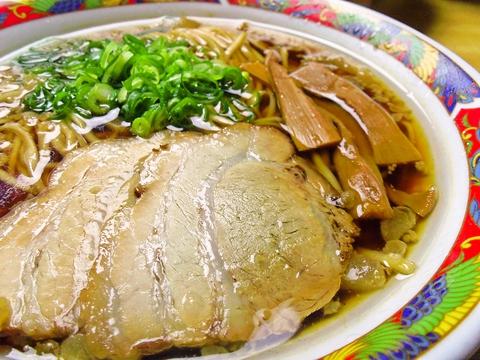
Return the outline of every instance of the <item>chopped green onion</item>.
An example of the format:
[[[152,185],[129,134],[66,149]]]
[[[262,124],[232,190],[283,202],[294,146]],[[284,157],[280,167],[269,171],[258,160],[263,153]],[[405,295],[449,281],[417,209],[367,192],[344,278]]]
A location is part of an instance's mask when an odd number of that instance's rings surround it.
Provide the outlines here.
[[[253,121],[255,117],[254,109],[259,103],[259,93],[250,90],[250,77],[238,68],[213,60],[198,57],[186,41],[170,41],[163,37],[146,40],[126,34],[120,42],[110,40],[70,43],[46,50],[35,49],[17,59],[18,64],[39,77],[40,82],[34,90],[24,96],[23,103],[27,109],[37,112],[52,112],[55,119],[70,119],[73,113],[85,118],[107,114],[113,108],[120,107],[120,117],[131,124],[131,133],[145,137],[170,125],[178,128],[187,129],[195,128],[210,129],[216,128],[210,120],[217,117],[230,121]]]

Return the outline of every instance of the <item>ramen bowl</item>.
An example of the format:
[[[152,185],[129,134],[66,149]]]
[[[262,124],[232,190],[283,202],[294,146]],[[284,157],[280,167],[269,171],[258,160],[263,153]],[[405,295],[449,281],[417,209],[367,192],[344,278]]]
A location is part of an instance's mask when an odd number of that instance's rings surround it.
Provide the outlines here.
[[[413,112],[427,138],[434,163],[435,177],[439,195],[438,204],[424,225],[420,239],[408,256],[418,267],[412,275],[395,275],[384,288],[365,296],[335,316],[307,329],[283,344],[255,355],[259,359],[318,359],[411,358],[423,355],[426,359],[453,358],[464,358],[474,350],[480,341],[480,325],[477,320],[480,310],[477,305],[480,298],[480,226],[478,154],[480,150],[480,74],[451,52],[427,37],[400,23],[360,6],[340,1],[232,1],[206,2],[139,4],[90,9],[88,2],[59,1],[47,9],[18,4],[0,5],[0,46],[1,62],[14,58],[22,49],[51,36],[66,38],[120,27],[150,24],[162,17],[186,16],[214,25],[236,27],[245,22],[256,28],[276,31],[314,42],[342,53],[367,67],[403,100]]]

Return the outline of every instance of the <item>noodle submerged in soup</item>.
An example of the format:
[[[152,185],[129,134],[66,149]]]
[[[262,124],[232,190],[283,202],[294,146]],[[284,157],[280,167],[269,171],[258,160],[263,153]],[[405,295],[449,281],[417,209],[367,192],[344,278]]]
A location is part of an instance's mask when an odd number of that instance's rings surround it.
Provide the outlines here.
[[[164,351],[165,356],[177,356],[177,347],[198,349],[181,350],[182,355],[256,351],[256,342],[273,336],[279,343],[294,335],[308,315],[307,322],[335,314],[346,300],[356,294],[382,288],[393,274],[412,274],[416,267],[407,257],[409,249],[418,239],[418,228],[435,206],[437,194],[433,181],[432,162],[424,136],[406,105],[367,69],[344,56],[303,40],[243,25],[238,29],[219,28],[181,19],[165,33],[152,26],[97,34],[93,37],[55,41],[28,51],[0,69],[0,213],[4,221],[13,221],[23,201],[49,204],[50,191],[59,191],[69,168],[75,167],[75,157],[83,156],[99,163],[97,171],[101,174],[102,162],[115,161],[129,169],[128,185],[118,185],[118,197],[125,196],[124,209],[133,209],[154,194],[166,204],[180,201],[178,216],[189,216],[189,200],[203,221],[198,230],[208,242],[203,251],[212,258],[203,266],[217,269],[217,277],[232,277],[233,285],[215,278],[222,290],[231,285],[234,293],[242,294],[241,301],[257,304],[247,279],[238,280],[233,268],[258,272],[284,255],[286,273],[308,257],[299,244],[296,255],[259,253],[253,244],[246,264],[228,255],[236,252],[216,239],[219,230],[213,222],[223,217],[237,236],[236,221],[259,242],[272,237],[279,248],[295,237],[313,239],[303,229],[310,221],[286,207],[276,215],[283,199],[276,199],[279,193],[295,192],[315,203],[307,208],[325,224],[313,230],[335,240],[331,269],[302,265],[293,275],[299,280],[299,291],[315,297],[322,291],[300,280],[310,267],[324,276],[332,271],[333,284],[323,284],[329,297],[315,302],[310,311],[300,310],[302,301],[280,295],[266,305],[254,305],[255,319],[248,328],[223,330],[220,322],[201,332],[203,337],[195,337],[174,321],[171,330],[157,330],[158,338],[120,345],[114,336],[100,326],[114,326],[114,317],[92,324],[90,315],[104,299],[93,290],[115,281],[99,275],[108,266],[106,240],[126,211],[112,212],[99,229],[85,231],[98,232],[93,258],[83,263],[89,278],[80,284],[66,323],[35,327],[33,322],[23,324],[6,290],[0,287],[0,333],[5,344],[20,348],[28,344],[39,353],[53,353],[68,358],[74,353],[83,358],[137,357]],[[165,162],[165,173],[177,166],[172,179],[181,178],[183,170],[189,187],[206,167],[213,166],[210,174],[200,182],[196,197],[183,199],[185,189],[174,192],[175,180],[170,181],[165,194],[154,186],[152,169]],[[177,287],[165,291],[168,282],[178,281],[177,274],[165,275],[169,269],[152,269],[158,282],[153,292],[164,299],[176,296]],[[242,217],[245,209],[220,193],[227,190],[248,202],[265,226]],[[20,238],[9,228],[1,229],[0,253]],[[42,244],[33,233],[24,254],[47,249],[49,239]],[[181,307],[163,311],[166,319],[194,317]],[[202,304],[197,295],[186,290],[181,302]],[[190,172],[187,159],[177,164],[173,159],[198,157],[197,169]],[[102,190],[104,183],[88,188],[93,200]],[[167,236],[168,221],[151,232]],[[147,254],[152,240],[146,241],[136,251]],[[292,197],[292,209],[302,208],[303,200]],[[231,179],[235,187],[220,186],[220,178]],[[228,307],[228,296],[224,294],[216,308]],[[185,281],[195,273],[192,267],[185,269]],[[144,241],[135,236],[122,238],[124,242]],[[122,327],[127,340],[138,336]],[[302,225],[288,231],[284,228],[297,221]],[[155,337],[153,327],[141,336]],[[152,256],[168,256],[156,248]],[[185,256],[179,242],[175,251]],[[281,235],[267,228],[278,226]],[[244,180],[253,167],[252,180]],[[261,189],[249,198],[251,188]],[[216,261],[225,262],[224,268],[215,266]],[[185,335],[170,335],[175,329]],[[229,154],[229,160],[215,158]],[[112,174],[108,187],[116,182]],[[127,174],[118,170],[117,178]],[[101,213],[108,213],[108,203]]]

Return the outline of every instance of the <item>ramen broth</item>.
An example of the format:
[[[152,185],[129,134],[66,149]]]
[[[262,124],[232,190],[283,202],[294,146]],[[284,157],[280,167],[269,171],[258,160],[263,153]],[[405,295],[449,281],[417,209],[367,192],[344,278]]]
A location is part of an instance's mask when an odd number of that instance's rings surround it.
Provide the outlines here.
[[[424,193],[435,184],[433,163],[427,140],[417,121],[402,100],[367,68],[344,55],[319,45],[285,35],[250,27],[246,24],[237,29],[216,28],[184,19],[167,32],[159,32],[154,25],[94,34],[94,40],[68,39],[31,50],[11,63],[0,66],[0,216],[6,215],[22,202],[48,191],[50,175],[70,152],[110,139],[129,139],[135,136],[153,137],[155,131],[167,129],[175,131],[187,130],[201,136],[213,133],[237,123],[245,123],[276,128],[289,136],[296,131],[294,120],[287,117],[281,101],[284,83],[275,78],[274,67],[278,65],[289,75],[310,62],[321,64],[329,72],[355,85],[386,111],[405,138],[417,149],[422,159],[405,164],[375,165],[370,139],[360,123],[335,99],[315,95],[297,81],[293,83],[308,100],[307,104],[321,109],[320,114],[331,119],[335,129],[347,129],[365,162],[371,166],[373,174],[379,174],[382,185],[406,193]],[[45,107],[46,111],[40,111],[41,91],[54,93],[56,84],[41,88],[53,77],[47,66],[58,66],[57,71],[65,71],[58,59],[78,56],[79,61],[93,61],[107,50],[99,45],[86,56],[81,50],[96,41],[113,38],[119,42],[126,33],[136,35],[148,43],[163,37],[169,41],[176,41],[200,59],[212,59],[242,71],[242,89],[223,88],[222,100],[227,108],[220,110],[205,105],[210,114],[199,123],[193,115],[189,117],[193,125],[184,129],[175,122],[148,133],[133,129],[134,120],[122,114],[125,104],[121,109],[112,107],[95,114],[90,110],[80,114],[74,110],[68,113],[59,111],[54,105]],[[336,144],[296,150],[296,156],[306,163],[333,188],[341,187],[341,191],[327,201],[350,213],[359,229],[359,235],[354,238],[353,252],[382,265],[387,278],[397,273],[397,268],[389,263],[388,257],[380,262],[379,257],[385,255],[386,241],[379,225],[391,218],[392,214],[362,218],[362,212],[356,213],[351,203],[359,200],[343,184],[336,167]],[[299,330],[300,335],[316,329],[330,317],[333,322],[336,314],[345,312],[369,294],[344,285],[327,306],[308,316],[303,322]],[[417,215],[407,206],[390,201],[385,197],[394,210],[398,207],[406,210],[409,219],[415,218],[415,225],[407,229],[396,241],[395,245],[405,248],[394,256],[408,273],[413,268],[408,256],[427,217]],[[174,346],[160,354],[144,357],[152,360],[181,356],[196,356],[219,352],[234,352],[241,348],[242,342],[233,344],[217,343],[195,348],[179,349]],[[3,337],[3,343],[21,349],[27,345],[41,352],[61,352],[62,337],[53,339],[49,345],[47,339],[39,341],[21,334],[11,333]],[[114,94],[121,94],[122,83],[114,83]],[[195,89],[203,89],[201,82],[187,85]],[[436,191],[432,190],[426,202],[436,198]],[[37,93],[37,97],[30,102],[26,95]],[[433,209],[433,204],[419,204],[423,208]],[[2,309],[0,305],[0,335],[2,328]],[[35,66],[40,63],[46,66],[44,70]],[[374,255],[369,254],[368,249],[376,251]],[[297,137],[292,141],[299,147]],[[75,78],[74,72],[67,76]]]

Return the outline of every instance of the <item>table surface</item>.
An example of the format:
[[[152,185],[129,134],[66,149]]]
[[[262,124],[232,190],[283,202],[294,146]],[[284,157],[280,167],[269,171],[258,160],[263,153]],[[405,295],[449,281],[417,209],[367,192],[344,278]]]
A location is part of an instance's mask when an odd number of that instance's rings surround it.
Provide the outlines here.
[[[454,52],[480,71],[480,0],[373,0],[371,3],[371,8],[388,15],[407,24],[434,39]]]

